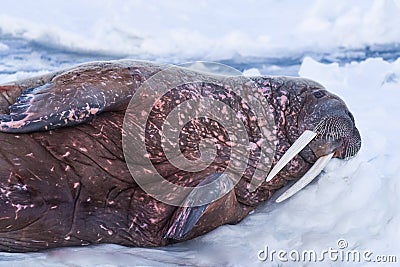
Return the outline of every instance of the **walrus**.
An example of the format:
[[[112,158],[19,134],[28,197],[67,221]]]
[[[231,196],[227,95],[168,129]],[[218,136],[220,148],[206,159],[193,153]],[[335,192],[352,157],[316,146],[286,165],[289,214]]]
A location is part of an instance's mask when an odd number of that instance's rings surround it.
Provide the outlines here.
[[[215,76],[210,84],[201,80],[213,75],[186,68],[148,62],[127,60],[89,63],[41,76],[0,85],[0,251],[17,252],[37,251],[50,248],[107,243],[138,247],[162,246],[191,239],[204,234],[224,224],[236,224],[290,181],[298,181],[286,194],[291,195],[313,179],[332,157],[346,159],[356,155],[361,146],[361,138],[353,117],[344,101],[314,81],[295,77],[278,77],[260,76],[248,78],[253,87],[251,97],[267,101],[269,127],[265,134],[256,122],[255,111],[243,103],[239,92],[219,82],[236,78],[227,76]],[[224,171],[230,162],[240,161],[240,158],[230,158],[233,147],[226,132],[217,121],[203,116],[183,124],[178,146],[186,161],[195,160],[201,157],[201,141],[209,137],[216,145],[215,156],[207,168],[194,172],[180,169],[170,163],[162,146],[160,131],[168,113],[173,112],[173,106],[192,99],[210,96],[228,106],[237,116],[231,120],[242,122],[249,141],[249,153],[239,180],[234,183]],[[165,202],[147,192],[134,178],[148,171],[139,164],[129,167],[127,156],[124,152],[124,123],[129,122],[129,108],[137,113],[131,113],[131,119],[142,114],[139,103],[147,97],[136,94],[143,84],[167,69],[169,78],[178,79],[183,76],[199,77],[198,82],[176,86],[163,95],[147,115],[147,123],[137,126],[144,131],[140,137],[146,145],[146,155],[135,153],[150,160],[158,173],[168,182],[193,188],[213,184],[212,191],[180,196],[181,206]],[[258,166],[262,164],[261,180],[251,180]],[[198,205],[189,205],[193,199],[212,199]],[[268,149],[264,161],[260,159],[261,151],[266,145]],[[157,83],[163,85],[171,81],[160,78]],[[133,97],[139,100],[136,106],[130,106]],[[222,191],[218,198],[213,198],[214,194]],[[181,192],[166,192],[172,196]],[[197,106],[189,107],[197,112]]]

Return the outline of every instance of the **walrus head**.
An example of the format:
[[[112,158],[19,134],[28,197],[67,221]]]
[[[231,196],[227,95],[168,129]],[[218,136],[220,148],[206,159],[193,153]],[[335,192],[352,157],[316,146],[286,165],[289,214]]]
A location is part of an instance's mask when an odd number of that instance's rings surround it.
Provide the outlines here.
[[[291,145],[281,157],[270,172],[266,180],[268,182],[282,169],[298,154],[304,161],[313,165],[302,178],[301,178],[276,201],[280,202],[288,198],[303,188],[315,178],[328,163],[332,157],[343,159],[347,159],[355,156],[361,147],[361,137],[359,132],[355,125],[354,117],[348,109],[344,101],[337,96],[329,92],[321,85],[313,81],[295,78],[282,78],[284,80],[278,91],[287,95],[288,102],[292,102],[286,113],[286,120],[290,121],[290,126],[285,129],[288,140]]]
[[[309,130],[318,134],[308,145],[312,149],[307,151],[303,151],[304,158],[312,158],[311,152],[318,158],[331,153],[334,153],[333,157],[344,159],[354,156],[359,150],[361,146],[361,138],[358,129],[356,128],[354,118],[347,108],[345,103],[338,97],[327,91],[322,89],[314,89],[308,95],[306,101],[310,105],[306,105],[300,114],[299,119],[299,131],[302,132]]]

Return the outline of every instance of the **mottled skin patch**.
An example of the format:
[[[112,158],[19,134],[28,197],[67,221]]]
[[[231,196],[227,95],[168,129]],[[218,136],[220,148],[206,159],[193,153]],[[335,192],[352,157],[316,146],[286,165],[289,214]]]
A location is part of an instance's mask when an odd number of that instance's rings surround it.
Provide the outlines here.
[[[150,158],[160,173],[168,180],[185,186],[195,186],[211,175],[222,171],[230,159],[229,141],[224,130],[217,122],[201,118],[185,125],[181,134],[179,146],[184,156],[189,159],[199,157],[199,141],[205,137],[213,139],[218,147],[217,157],[209,168],[196,174],[178,170],[168,163],[160,147],[159,128],[168,112],[176,104],[201,94],[211,95],[235,109],[244,123],[251,142],[249,162],[242,178],[231,192],[202,209],[194,226],[183,238],[176,238],[176,230],[188,222],[179,220],[181,214],[186,214],[184,209],[159,202],[148,195],[135,183],[126,165],[122,148],[122,126],[126,106],[136,89],[148,78],[167,66],[145,62],[121,61],[85,64],[76,68],[18,82],[0,87],[0,251],[35,251],[47,248],[104,243],[146,247],[161,246],[195,237],[208,232],[223,224],[239,222],[260,203],[269,199],[275,191],[285,185],[288,180],[298,179],[306,172],[319,156],[335,151],[335,156],[341,158],[354,155],[359,149],[360,139],[352,117],[340,99],[326,91],[321,85],[305,79],[282,77],[258,77],[252,78],[258,88],[259,97],[265,97],[270,105],[276,127],[271,134],[271,142],[276,142],[276,151],[271,151],[274,165],[303,131],[317,127],[321,121],[326,124],[325,131],[268,183],[264,182],[254,191],[249,190],[249,184],[258,161],[261,142],[259,130],[251,119],[254,115],[235,95],[215,85],[198,83],[179,87],[169,92],[153,109],[147,126],[145,138]],[[184,75],[189,70],[181,69],[177,75]]]

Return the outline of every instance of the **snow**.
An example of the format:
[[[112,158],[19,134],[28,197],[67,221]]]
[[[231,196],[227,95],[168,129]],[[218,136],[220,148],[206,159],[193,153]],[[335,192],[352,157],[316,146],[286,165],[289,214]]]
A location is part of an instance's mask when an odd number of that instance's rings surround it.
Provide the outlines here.
[[[108,1],[59,1],[39,0],[35,1],[24,0],[2,3],[0,14],[0,32],[28,39],[52,47],[61,47],[71,50],[121,55],[134,55],[146,58],[166,58],[178,60],[187,59],[215,60],[228,59],[237,56],[247,56],[265,57],[285,54],[289,55],[299,51],[331,51],[338,47],[363,47],[367,45],[399,42],[400,28],[393,25],[400,25],[400,0],[354,0],[350,5],[348,1],[330,1],[324,0],[296,1],[282,0],[256,1],[252,0],[238,1],[223,0],[219,1],[200,0],[194,4],[189,1],[180,0],[170,1],[143,0],[129,1],[124,0]]]
[[[0,52],[8,50],[10,48],[8,46],[0,42]]]
[[[349,1],[9,1],[0,7],[0,83],[35,75],[94,58],[131,57],[131,58],[161,59],[167,62],[183,62],[189,60],[253,59],[242,65],[246,76],[280,73],[280,74],[297,74],[302,77],[314,79],[347,102],[362,136],[362,148],[359,154],[349,161],[332,160],[318,180],[287,201],[278,204],[267,202],[237,225],[225,225],[208,234],[188,242],[157,249],[130,248],[113,245],[65,248],[40,253],[8,254],[0,253],[0,266],[144,266],[196,265],[197,266],[311,266],[309,262],[260,261],[256,254],[267,246],[269,250],[303,251],[313,249],[318,252],[332,248],[340,251],[348,250],[373,251],[372,258],[378,255],[396,255],[400,262],[400,58],[389,50],[387,60],[362,54],[360,61],[319,62],[317,57],[307,56],[299,60],[302,64],[294,68],[286,64],[289,57],[307,54],[307,51],[326,53],[335,60],[337,53],[354,53],[352,49],[385,44],[397,50],[400,42],[400,0],[357,0]],[[354,266],[353,262],[325,260],[321,266]],[[279,59],[274,66],[261,64],[263,57],[275,57]],[[349,246],[345,250],[338,249],[338,240],[344,239]],[[373,262],[358,262],[358,266],[373,266]],[[21,49],[14,44],[21,38],[24,41]],[[38,44],[44,48],[28,50]],[[381,266],[395,266],[395,263],[381,264]]]

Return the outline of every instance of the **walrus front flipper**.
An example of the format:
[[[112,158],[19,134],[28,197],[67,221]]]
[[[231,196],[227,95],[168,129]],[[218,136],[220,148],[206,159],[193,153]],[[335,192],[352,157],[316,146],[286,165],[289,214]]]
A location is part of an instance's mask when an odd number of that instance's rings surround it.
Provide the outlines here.
[[[96,95],[91,94],[87,91],[95,91],[93,90],[81,90],[77,88],[61,88],[57,85],[53,83],[49,83],[38,87],[25,90],[15,101],[9,108],[9,114],[0,114],[0,131],[4,132],[21,133],[53,129],[60,127],[78,124],[86,121],[90,119],[104,108],[104,99],[97,99]]]
[[[165,236],[165,238],[169,238],[177,240],[181,240],[182,239],[191,231],[203,214],[206,209],[207,205],[201,205],[203,206],[192,207],[188,207],[182,208],[182,210],[179,214],[177,219],[174,222],[170,228]]]
[[[241,217],[243,212],[236,212],[239,204],[236,200],[234,190],[232,190],[232,182],[226,174],[215,173],[208,176],[195,188],[197,188],[210,183],[218,179],[212,191],[208,190],[193,190],[186,198],[181,208],[178,209],[172,224],[164,237],[179,240],[193,237],[209,231],[223,224],[236,222],[242,219],[240,218],[234,218],[236,215]],[[211,203],[199,206],[191,207],[190,204],[198,202],[198,200]],[[214,201],[212,201],[222,194],[220,193],[227,193],[222,197]],[[215,215],[219,217],[223,214],[224,218],[213,218]],[[193,233],[194,228],[198,228],[198,232]],[[227,212],[222,212],[223,209]]]
[[[199,190],[194,190],[188,195],[183,203],[183,207],[178,210],[177,215],[173,223],[170,227],[164,238],[170,238],[178,240],[183,239],[193,228],[202,216],[215,197],[220,194],[220,191],[232,186],[232,183],[227,175],[223,175],[222,178],[220,173],[216,173],[208,176],[201,182],[197,185],[196,189],[197,189],[218,179],[219,181],[213,191]],[[197,202],[200,200],[205,203],[210,202],[210,203],[199,206],[192,207],[193,203]]]
[[[0,132],[23,133],[47,130],[79,124],[88,121],[101,112],[107,110],[119,110],[128,104],[133,93],[131,77],[125,77],[123,73],[112,73],[107,69],[102,70],[102,66],[85,71],[67,72],[53,78],[54,79],[43,85],[25,90],[22,93],[9,108],[9,114],[0,114]]]

